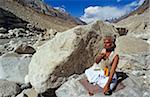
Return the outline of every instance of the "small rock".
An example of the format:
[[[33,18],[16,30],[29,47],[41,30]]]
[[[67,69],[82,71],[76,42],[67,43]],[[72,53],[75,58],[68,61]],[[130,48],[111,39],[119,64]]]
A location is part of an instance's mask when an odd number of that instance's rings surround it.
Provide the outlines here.
[[[17,28],[13,29],[12,31],[12,29],[8,31],[10,35],[18,37],[26,36],[26,34],[25,29],[21,28]]]
[[[147,76],[143,76],[144,79],[149,78]]]
[[[35,26],[31,24],[27,24],[26,28],[27,28],[31,31],[33,31],[35,28]]]
[[[52,29],[49,30],[43,33],[42,38],[42,40],[46,40],[51,39],[57,34],[57,31]]]
[[[0,78],[0,97],[12,97],[12,96],[17,94],[22,90],[20,88],[16,83],[5,80],[1,80]]]
[[[150,44],[150,37],[147,41],[148,44]]]
[[[12,35],[8,34],[1,34],[0,32],[0,39],[9,39],[13,37]]]
[[[32,47],[31,46],[24,44],[22,44],[16,48],[15,51],[16,53],[21,54],[33,54],[37,51]]]
[[[18,95],[15,97],[38,97],[38,93],[36,92],[34,88],[30,88],[32,89],[26,89],[24,90]]]
[[[6,29],[2,27],[0,29],[0,33],[4,34],[7,33],[7,29]]]
[[[132,71],[132,74],[136,76],[140,76],[144,74],[143,73],[142,71]]]
[[[150,97],[150,94],[147,92],[145,92],[142,97]]]
[[[144,81],[144,85],[145,84],[148,82]]]
[[[32,88],[31,84],[29,83],[25,84],[22,84],[21,87],[22,90],[29,88]]]

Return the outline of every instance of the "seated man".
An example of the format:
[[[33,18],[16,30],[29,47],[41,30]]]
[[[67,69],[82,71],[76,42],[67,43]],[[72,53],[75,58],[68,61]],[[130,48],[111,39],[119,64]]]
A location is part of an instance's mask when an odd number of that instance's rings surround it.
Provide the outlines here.
[[[109,94],[110,92],[115,86],[117,82],[117,77],[115,72],[119,59],[119,55],[114,52],[115,46],[115,42],[114,44],[115,40],[110,36],[106,36],[104,39],[104,48],[98,56],[97,55],[96,61],[93,66],[86,70],[85,73],[86,76],[88,80],[88,82],[94,84],[96,87],[96,85],[103,89],[103,93],[105,94]],[[89,93],[90,94],[93,94],[91,93],[90,92],[89,90]]]

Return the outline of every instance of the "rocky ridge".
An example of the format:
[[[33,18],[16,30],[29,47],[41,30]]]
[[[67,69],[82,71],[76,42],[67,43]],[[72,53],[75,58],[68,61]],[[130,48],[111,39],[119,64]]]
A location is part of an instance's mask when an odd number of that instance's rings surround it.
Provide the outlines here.
[[[65,13],[61,13],[61,12],[57,10],[47,6],[48,5],[43,4],[43,2],[39,0],[1,0],[0,3],[0,8],[1,8],[10,12],[14,14],[18,17],[30,23],[38,28],[47,29],[56,29],[58,31],[63,31],[76,26],[84,23],[77,23],[80,21],[78,21],[69,15]],[[43,12],[44,10],[44,14]],[[26,5],[28,6],[25,6]],[[31,7],[32,6],[34,7]]]

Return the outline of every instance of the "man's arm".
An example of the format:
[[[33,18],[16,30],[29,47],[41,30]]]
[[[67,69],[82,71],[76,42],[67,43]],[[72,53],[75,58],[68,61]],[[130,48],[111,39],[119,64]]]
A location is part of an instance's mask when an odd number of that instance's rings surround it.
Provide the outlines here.
[[[110,71],[109,78],[104,88],[103,89],[103,93],[105,94],[109,89],[110,84],[112,80],[114,74],[117,67],[117,65],[119,61],[119,57],[120,56],[116,55],[112,63],[112,66]]]
[[[102,59],[104,58],[105,54],[104,53],[100,53],[97,57],[95,62],[98,64],[101,60]]]

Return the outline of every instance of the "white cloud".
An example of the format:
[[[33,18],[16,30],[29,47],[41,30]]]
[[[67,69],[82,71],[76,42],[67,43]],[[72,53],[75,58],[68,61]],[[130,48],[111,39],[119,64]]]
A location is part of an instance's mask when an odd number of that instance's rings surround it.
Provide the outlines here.
[[[80,19],[88,23],[94,20],[100,20],[98,19],[103,20],[110,19],[119,17],[123,15],[128,11],[131,9],[126,8],[128,9],[120,9],[116,7],[107,6],[103,7],[99,6],[91,6],[87,8],[84,10],[84,15],[81,16]]]
[[[84,13],[80,18],[81,20],[87,22],[87,23],[91,22],[95,20],[103,20],[117,18],[128,13],[132,10],[134,9],[132,8],[136,8],[141,5],[144,1],[145,0],[138,0],[140,1],[135,1],[130,3],[126,5],[122,8],[120,8],[112,6],[103,6],[105,7],[97,6],[91,6],[87,8],[85,8]],[[118,2],[122,0],[117,0]]]

